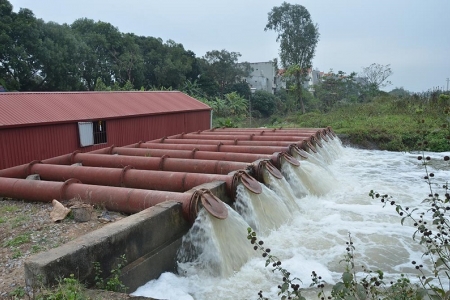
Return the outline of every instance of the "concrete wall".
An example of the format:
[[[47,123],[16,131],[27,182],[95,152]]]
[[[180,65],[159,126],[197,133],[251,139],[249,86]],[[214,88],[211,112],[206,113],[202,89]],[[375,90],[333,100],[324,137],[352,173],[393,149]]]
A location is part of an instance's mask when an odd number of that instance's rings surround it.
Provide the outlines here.
[[[157,278],[164,272],[176,272],[177,267],[176,260],[176,254],[181,244],[183,235],[187,233],[191,225],[183,218],[181,204],[174,201],[167,201],[115,222],[107,225],[100,229],[87,234],[58,247],[31,257],[25,264],[25,278],[27,286],[51,285],[57,283],[58,279],[74,274],[81,282],[85,282],[89,286],[93,286],[95,275],[94,262],[99,262],[104,278],[108,277],[117,264],[119,256],[125,255],[128,265],[122,269],[121,281],[131,292],[148,281]],[[196,187],[196,189],[207,188],[215,195],[224,201],[229,203],[231,199],[227,195],[226,185],[222,182],[217,181]]]

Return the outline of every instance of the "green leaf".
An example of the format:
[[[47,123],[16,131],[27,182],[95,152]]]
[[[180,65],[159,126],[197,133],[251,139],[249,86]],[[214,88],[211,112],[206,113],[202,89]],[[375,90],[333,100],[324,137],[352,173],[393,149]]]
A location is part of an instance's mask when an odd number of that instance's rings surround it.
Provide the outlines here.
[[[440,257],[440,258],[437,259],[436,264],[436,268],[445,264],[445,260]]]
[[[426,285],[434,279],[433,277],[431,277],[427,278],[424,282],[424,285]]]
[[[401,220],[401,225],[403,225],[404,221],[406,218],[407,217],[403,217]]]
[[[349,284],[350,284],[353,279],[353,275],[352,274],[348,272],[344,272],[342,276],[343,281],[347,287],[348,285]]]

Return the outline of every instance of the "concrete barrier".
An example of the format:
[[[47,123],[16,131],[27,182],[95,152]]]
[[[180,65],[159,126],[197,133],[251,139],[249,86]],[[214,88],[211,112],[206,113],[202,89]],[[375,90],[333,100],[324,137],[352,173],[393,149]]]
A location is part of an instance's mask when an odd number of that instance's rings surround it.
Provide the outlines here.
[[[181,244],[182,236],[187,233],[191,225],[183,217],[181,204],[174,201],[167,201],[107,225],[56,248],[33,256],[25,262],[25,279],[27,287],[56,284],[60,279],[74,274],[77,279],[90,287],[95,285],[95,274],[94,263],[99,263],[104,279],[111,275],[111,270],[115,268],[121,255],[125,255],[128,264],[121,271],[122,275],[120,279],[130,293],[150,280],[158,278],[162,272],[176,272],[176,253]],[[225,182],[211,182],[196,188],[209,188],[212,193],[227,203],[232,200],[227,196]]]

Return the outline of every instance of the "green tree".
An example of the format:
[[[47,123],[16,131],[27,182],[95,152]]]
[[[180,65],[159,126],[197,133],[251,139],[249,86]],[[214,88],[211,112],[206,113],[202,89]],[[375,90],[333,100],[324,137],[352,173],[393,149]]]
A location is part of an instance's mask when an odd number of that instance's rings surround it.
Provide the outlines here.
[[[252,110],[255,111],[259,111],[262,117],[268,117],[272,115],[275,110],[276,106],[276,97],[272,93],[265,91],[261,90],[257,90],[252,96],[251,99],[252,103]]]
[[[219,87],[220,97],[223,97],[228,87],[236,83],[240,82],[242,77],[248,77],[250,70],[250,66],[248,63],[238,64],[238,58],[242,55],[237,52],[229,52],[225,50],[218,51],[217,49],[206,53],[204,57],[203,56],[204,62],[203,67],[204,73],[202,73],[201,77],[205,76],[214,80],[215,84]]]
[[[100,21],[96,22],[93,20],[84,18],[76,20],[71,26],[72,29],[83,37],[83,40],[89,48],[87,55],[83,58],[83,66],[82,79],[85,83],[88,90],[93,90],[95,86],[98,77],[100,77],[106,86],[110,86],[114,81],[116,76],[114,71],[118,72],[115,64],[120,53],[121,38],[121,34],[116,27],[111,24]]]
[[[42,69],[40,73],[42,80],[39,89],[50,91],[59,91],[84,90],[85,86],[82,80],[83,63],[83,59],[89,50],[87,46],[83,41],[80,35],[71,30],[70,26],[66,24],[60,25],[53,22],[43,24],[42,31],[43,36],[42,41],[42,47],[40,54],[42,65]]]
[[[287,70],[286,75],[294,77],[294,91],[296,95],[298,103],[301,107],[303,113],[305,113],[305,108],[302,95],[302,85],[309,71],[312,67],[312,61],[319,38],[318,26],[312,22],[311,17],[307,9],[301,5],[297,4],[293,5],[283,2],[282,6],[274,7],[268,15],[268,23],[266,24],[265,31],[269,30],[273,30],[278,33],[277,39],[280,43],[280,60],[281,66]]]
[[[364,89],[358,81],[355,72],[348,74],[342,71],[335,73],[331,70],[327,74],[323,75],[321,82],[313,87],[315,96],[320,102],[319,108],[323,111],[326,112],[330,111],[336,103],[349,102],[354,103],[363,101],[360,101],[364,95],[363,93]]]
[[[20,9],[18,13],[12,12],[12,6],[8,1],[0,0],[0,76],[4,81],[9,90],[16,90],[29,91],[36,90],[41,83],[42,79],[40,73],[42,65],[39,55],[41,50],[42,42],[42,27],[43,21],[36,19],[32,11],[28,9]]]
[[[114,79],[121,84],[125,84],[129,82],[138,86],[144,85],[144,63],[140,48],[136,41],[138,37],[133,34],[127,33],[129,34],[121,34],[119,46],[112,54],[114,58],[113,71],[114,69]]]

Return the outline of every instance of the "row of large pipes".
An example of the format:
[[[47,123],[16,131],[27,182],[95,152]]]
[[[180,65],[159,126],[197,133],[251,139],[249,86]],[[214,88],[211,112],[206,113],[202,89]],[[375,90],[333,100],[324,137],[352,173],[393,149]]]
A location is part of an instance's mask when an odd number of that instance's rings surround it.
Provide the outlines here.
[[[110,147],[87,153],[77,152],[0,171],[0,196],[26,199],[32,201],[50,201],[54,199],[67,199],[79,197],[87,202],[103,206],[109,209],[129,213],[135,212],[170,199],[182,203],[184,216],[191,221],[195,220],[199,202],[214,216],[221,218],[226,217],[226,207],[208,191],[202,190],[192,192],[192,189],[203,183],[219,180],[225,182],[230,197],[234,199],[237,184],[241,183],[253,193],[261,193],[261,186],[251,175],[256,176],[261,181],[263,170],[267,170],[278,178],[282,178],[280,171],[282,161],[286,161],[295,166],[299,166],[299,162],[290,155],[294,152],[301,157],[307,157],[303,154],[309,151],[316,152],[315,147],[322,147],[323,142],[333,138],[334,134],[331,129],[284,130],[240,129],[217,129],[177,135],[147,142],[142,142],[122,147]],[[32,181],[23,179],[32,174],[39,174],[41,181]]]
[[[183,214],[188,221],[194,221],[200,208],[200,203],[211,214],[217,218],[224,219],[227,217],[228,213],[226,208],[222,201],[216,197],[207,190],[198,190],[191,193],[183,193],[115,187],[82,184],[78,179],[70,179],[64,182],[59,182],[35,180],[30,180],[10,178],[0,178],[0,189],[2,197],[8,197],[30,201],[50,202],[54,199],[63,200],[78,198],[88,203],[114,211],[126,213],[135,213],[163,202],[171,200],[176,201],[182,204]]]
[[[123,187],[152,190],[179,192],[185,192],[193,188],[202,184],[214,181],[222,181],[226,183],[227,188],[229,195],[233,198],[236,192],[237,184],[241,183],[253,192],[259,194],[262,190],[259,182],[252,177],[245,171],[236,171],[229,175],[213,174],[204,174],[180,172],[170,172],[135,169],[129,166],[122,168],[112,168],[92,167],[82,166],[77,164],[71,165],[59,165],[45,164],[38,162],[32,162],[17,169],[15,174],[9,172],[9,178],[20,178],[24,179],[31,175],[39,175],[40,180],[63,182],[71,178],[75,178],[84,183],[94,185]],[[1,170],[0,175],[4,175]],[[268,170],[273,173],[273,170]]]

